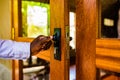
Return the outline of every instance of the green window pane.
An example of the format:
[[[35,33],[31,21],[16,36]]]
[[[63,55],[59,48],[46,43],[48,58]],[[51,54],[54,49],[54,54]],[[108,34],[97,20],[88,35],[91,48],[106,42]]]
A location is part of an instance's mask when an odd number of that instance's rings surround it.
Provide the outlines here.
[[[22,1],[22,10],[21,8],[22,14],[22,36],[25,37],[33,37],[33,38],[39,35],[49,35],[49,30],[50,32],[49,28],[50,24],[50,19],[49,21],[50,17],[50,8],[49,4],[45,3],[30,1]]]

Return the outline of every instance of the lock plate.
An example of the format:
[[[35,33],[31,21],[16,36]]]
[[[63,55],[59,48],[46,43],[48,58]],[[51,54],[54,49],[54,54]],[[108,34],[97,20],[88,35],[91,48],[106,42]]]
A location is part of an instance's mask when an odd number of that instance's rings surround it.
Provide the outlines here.
[[[60,61],[61,59],[61,28],[54,28],[54,33],[53,37],[54,45],[54,59],[55,59]]]

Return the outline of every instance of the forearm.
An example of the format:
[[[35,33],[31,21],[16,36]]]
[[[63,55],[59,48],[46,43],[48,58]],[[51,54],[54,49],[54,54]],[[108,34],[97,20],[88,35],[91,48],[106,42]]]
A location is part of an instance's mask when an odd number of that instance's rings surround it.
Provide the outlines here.
[[[0,40],[0,58],[4,58],[13,59],[25,59],[29,58],[30,54],[30,43],[22,42],[17,42],[9,40]]]

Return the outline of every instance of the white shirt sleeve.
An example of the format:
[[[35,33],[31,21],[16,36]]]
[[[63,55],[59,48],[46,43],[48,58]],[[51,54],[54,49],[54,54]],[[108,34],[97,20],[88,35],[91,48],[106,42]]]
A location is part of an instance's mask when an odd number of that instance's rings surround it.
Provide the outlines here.
[[[14,59],[25,59],[29,58],[30,54],[30,43],[26,42],[18,42],[10,40],[0,40],[0,58]]]

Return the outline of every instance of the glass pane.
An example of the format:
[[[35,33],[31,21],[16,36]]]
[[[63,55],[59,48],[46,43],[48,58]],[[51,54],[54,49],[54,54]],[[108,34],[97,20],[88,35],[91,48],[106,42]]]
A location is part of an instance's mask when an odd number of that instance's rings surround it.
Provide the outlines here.
[[[120,4],[119,0],[101,0],[101,37],[106,38],[119,38],[120,36],[120,27],[119,29],[120,25],[119,16],[120,16],[119,12],[120,12],[119,8],[120,8],[119,4]]]
[[[49,35],[49,34],[50,29],[49,31],[50,24],[50,8],[49,1],[45,2],[44,0],[40,2],[37,0],[22,0],[21,12],[22,14],[22,37],[31,37],[33,38],[39,35]]]

